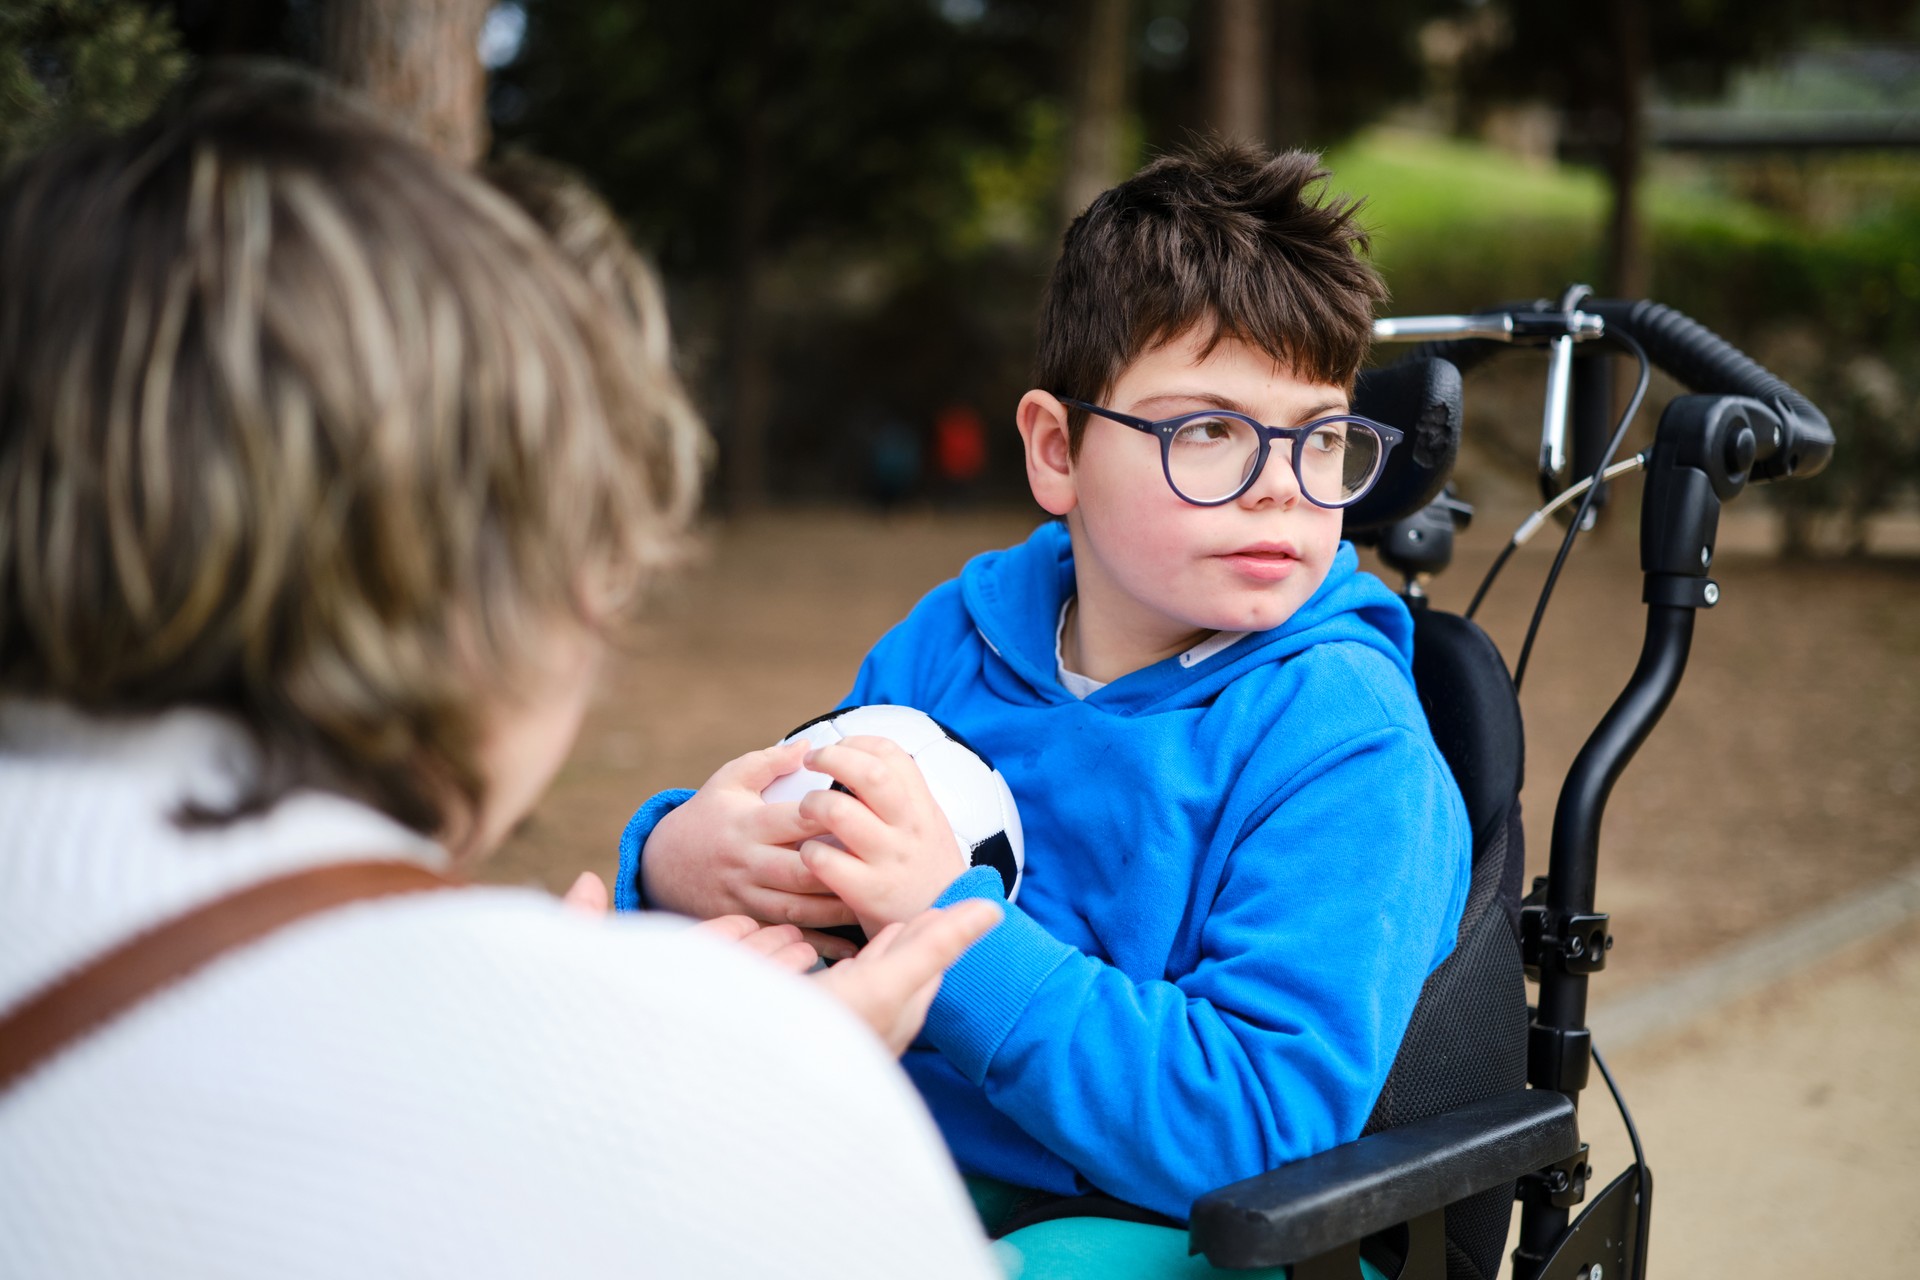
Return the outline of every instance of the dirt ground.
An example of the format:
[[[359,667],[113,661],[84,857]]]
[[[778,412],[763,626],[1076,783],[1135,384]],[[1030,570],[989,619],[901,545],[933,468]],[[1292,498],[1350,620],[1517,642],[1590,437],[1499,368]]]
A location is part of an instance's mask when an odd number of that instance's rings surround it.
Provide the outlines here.
[[[1920,558],[1792,564],[1771,558],[1764,521],[1731,519],[1715,567],[1723,601],[1699,617],[1688,675],[1668,714],[1616,788],[1603,833],[1598,907],[1611,912],[1617,945],[1593,999],[1640,988],[1819,905],[1880,883],[1920,857]],[[1659,1178],[1651,1275],[1882,1275],[1914,1250],[1911,1205],[1920,1188],[1920,1117],[1908,1082],[1920,1050],[1920,932],[1910,928],[1710,1017],[1687,1032],[1635,1047],[1615,1061]],[[490,867],[490,879],[562,887],[584,868],[610,873],[618,834],[629,812],[656,788],[697,784],[722,761],[768,742],[841,698],[867,645],[972,554],[1023,538],[1037,512],[877,515],[789,512],[715,527],[706,559],[665,589],[613,662],[577,748],[542,806]],[[1570,562],[1546,619],[1522,697],[1528,733],[1526,808],[1530,867],[1543,871],[1556,789],[1579,746],[1635,664],[1643,621],[1632,512],[1623,512]],[[1513,559],[1480,618],[1512,660],[1557,539],[1542,536]],[[1458,610],[1523,510],[1483,510],[1434,596]],[[1610,1178],[1627,1152],[1597,1081],[1586,1110],[1598,1167]]]

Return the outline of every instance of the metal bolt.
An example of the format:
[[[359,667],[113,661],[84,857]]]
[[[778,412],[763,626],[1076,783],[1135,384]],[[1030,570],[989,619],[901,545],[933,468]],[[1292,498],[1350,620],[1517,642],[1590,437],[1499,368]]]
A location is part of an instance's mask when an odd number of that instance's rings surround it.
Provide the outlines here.
[[[1712,556],[1711,549],[1703,546],[1701,551],[1700,558],[1702,568],[1704,569],[1710,566]]]
[[[1716,604],[1720,596],[1720,591],[1716,583],[1706,583],[1704,594],[1704,599],[1708,605]]]
[[[1577,936],[1568,939],[1567,947],[1570,955],[1578,957],[1584,954],[1585,946],[1582,938]]]
[[[1603,1280],[1604,1272],[1601,1264],[1595,1263],[1590,1268],[1588,1274],[1588,1280]]]

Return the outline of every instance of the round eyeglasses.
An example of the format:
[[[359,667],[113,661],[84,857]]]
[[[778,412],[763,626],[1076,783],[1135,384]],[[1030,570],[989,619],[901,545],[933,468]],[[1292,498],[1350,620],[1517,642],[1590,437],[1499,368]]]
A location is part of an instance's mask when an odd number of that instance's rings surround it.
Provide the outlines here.
[[[1302,495],[1313,505],[1335,509],[1349,506],[1365,495],[1379,477],[1390,449],[1404,438],[1399,430],[1366,418],[1347,414],[1322,417],[1293,428],[1271,427],[1231,410],[1204,410],[1161,420],[1150,420],[1116,412],[1082,401],[1060,396],[1061,403],[1159,437],[1165,476],[1175,495],[1191,505],[1218,506],[1240,497],[1256,482],[1265,465],[1274,439],[1291,442],[1290,461]]]

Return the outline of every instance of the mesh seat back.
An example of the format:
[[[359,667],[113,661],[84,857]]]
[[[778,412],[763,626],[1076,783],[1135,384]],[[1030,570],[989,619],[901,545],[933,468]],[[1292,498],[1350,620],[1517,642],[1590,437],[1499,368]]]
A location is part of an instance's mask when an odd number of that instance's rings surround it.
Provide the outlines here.
[[[1525,755],[1520,716],[1507,667],[1489,637],[1468,619],[1430,610],[1417,610],[1415,617],[1415,681],[1436,742],[1459,784],[1474,835],[1470,889],[1454,951],[1426,980],[1397,1057],[1364,1132],[1397,1127],[1490,1096],[1525,1088],[1527,1013],[1517,922],[1524,854],[1519,797]],[[1487,1280],[1498,1272],[1511,1214],[1512,1184],[1481,1193],[1446,1209],[1448,1280]]]

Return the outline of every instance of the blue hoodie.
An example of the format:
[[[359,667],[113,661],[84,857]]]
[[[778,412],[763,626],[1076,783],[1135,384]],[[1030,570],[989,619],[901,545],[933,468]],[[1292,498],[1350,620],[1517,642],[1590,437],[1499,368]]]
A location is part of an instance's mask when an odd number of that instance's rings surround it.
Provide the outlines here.
[[[893,703],[919,707],[956,730],[1004,774],[1020,808],[1026,844],[1025,880],[1007,918],[949,971],[905,1067],[922,1091],[962,1169],[1062,1194],[1097,1189],[1184,1220],[1199,1193],[1357,1138],[1389,1071],[1425,977],[1451,952],[1468,887],[1471,835],[1459,793],[1431,738],[1410,677],[1411,621],[1403,605],[1342,545],[1323,585],[1288,621],[1203,658],[1179,654],[1076,699],[1057,680],[1056,631],[1061,606],[1075,588],[1071,547],[1063,525],[1046,523],[1020,546],[976,557],[957,579],[935,589],[870,651],[846,704]],[[638,906],[638,854],[657,819],[690,792],[667,792],[639,811],[622,841],[619,904]],[[957,880],[940,901],[1002,896],[997,872],[979,867]]]

